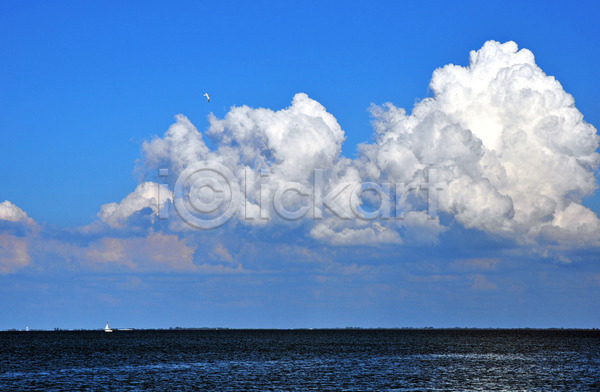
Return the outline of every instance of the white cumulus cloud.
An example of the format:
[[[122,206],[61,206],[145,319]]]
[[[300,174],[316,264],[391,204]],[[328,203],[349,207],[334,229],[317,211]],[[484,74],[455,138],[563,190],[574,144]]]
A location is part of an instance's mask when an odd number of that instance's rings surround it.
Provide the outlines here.
[[[449,65],[435,71],[430,85],[435,95],[417,104],[410,115],[390,104],[372,109],[378,142],[363,147],[363,163],[376,166],[378,177],[410,183],[421,177],[424,167],[436,167],[437,181],[443,189],[439,194],[439,210],[450,213],[466,227],[533,239],[543,230],[553,229],[557,239],[574,231],[593,242],[598,240],[598,216],[581,204],[582,197],[591,194],[597,187],[594,172],[599,163],[598,136],[594,127],[583,120],[583,116],[575,107],[573,97],[566,92],[555,78],[545,74],[535,63],[533,54],[527,49],[519,50],[514,42],[501,43],[489,41],[480,50],[471,52],[469,67]]]
[[[13,222],[18,222],[31,223],[34,221],[28,217],[27,213],[20,208],[14,204],[7,200],[0,204],[0,220],[3,220]]]
[[[119,227],[125,224],[126,220],[133,214],[147,208],[151,208],[154,214],[158,214],[159,210],[164,207],[167,200],[172,200],[172,193],[164,185],[151,182],[144,182],[138,185],[136,189],[119,203],[110,203],[101,206],[101,210],[98,214],[101,219],[112,227]]]
[[[428,216],[427,195],[436,194],[436,208],[463,226],[523,241],[535,242],[543,238],[566,243],[577,237],[580,244],[598,244],[599,220],[595,213],[582,205],[582,199],[597,189],[594,173],[599,163],[597,130],[585,121],[574,100],[554,77],[545,74],[536,64],[533,54],[527,49],[519,49],[514,42],[500,43],[489,40],[480,50],[471,52],[469,66],[448,65],[434,71],[430,85],[434,96],[417,103],[410,114],[390,103],[371,107],[376,141],[359,146],[358,158],[349,159],[340,155],[345,136],[335,117],[318,102],[301,93],[296,95],[288,108],[276,111],[264,108],[232,107],[224,118],[209,117],[209,126],[204,135],[182,114],[162,137],[157,137],[143,145],[142,169],[150,173],[161,168],[169,168],[169,186],[173,186],[180,172],[198,162],[214,162],[225,166],[233,175],[233,180],[246,197],[233,206],[235,222],[268,227],[273,223],[280,224],[281,206],[264,202],[265,195],[271,197],[286,186],[294,185],[282,198],[285,211],[296,212],[307,206],[302,222],[314,238],[335,244],[403,243],[422,240],[434,243],[438,234],[447,230],[436,216]],[[356,213],[357,206],[387,209],[390,200],[380,201],[368,193],[352,196],[354,185],[365,182],[399,184],[404,191],[402,213],[406,212],[403,219],[360,219]],[[121,202],[103,206],[100,215],[107,224],[118,225],[140,209],[150,207],[156,212],[156,184],[144,183]],[[325,197],[339,191],[340,198],[321,207],[324,213],[314,213],[315,193]],[[210,149],[203,139],[206,135],[216,147]],[[358,204],[349,204],[353,196]]]

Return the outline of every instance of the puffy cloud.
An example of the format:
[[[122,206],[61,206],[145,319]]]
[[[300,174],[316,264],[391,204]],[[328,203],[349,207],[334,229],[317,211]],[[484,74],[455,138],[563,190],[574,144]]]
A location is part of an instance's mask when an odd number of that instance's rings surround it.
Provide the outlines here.
[[[350,228],[352,227],[337,228],[335,223],[325,221],[318,224],[312,229],[311,234],[314,238],[327,242],[334,245],[370,245],[382,243],[402,243],[402,239],[398,233],[383,226],[378,221],[371,225],[361,228]]]
[[[33,223],[33,220],[20,208],[14,204],[7,200],[0,204],[0,220],[3,220],[12,222],[16,222]]]
[[[326,111],[322,105],[301,92],[295,96],[290,107],[276,112],[269,109],[253,109],[246,106],[232,108],[222,121],[213,116],[209,117],[210,125],[207,134],[219,144],[218,155],[232,159],[244,165],[253,166],[269,166],[273,172],[288,181],[300,181],[310,178],[314,169],[330,169],[339,158],[342,144],[345,138],[344,133],[334,116]]]
[[[576,237],[579,245],[598,244],[599,217],[580,203],[583,197],[592,193],[597,186],[594,174],[600,160],[597,150],[599,139],[595,128],[584,121],[572,98],[554,77],[546,75],[536,64],[533,54],[511,42],[503,44],[489,40],[480,50],[471,52],[469,66],[448,65],[434,71],[430,84],[434,96],[417,103],[410,114],[391,104],[371,107],[376,142],[361,145],[356,160],[340,156],[344,133],[337,121],[321,104],[302,93],[296,95],[289,107],[278,111],[263,108],[233,107],[222,120],[211,115],[205,136],[211,139],[215,149],[207,147],[203,136],[187,118],[180,115],[162,138],[157,137],[143,145],[142,169],[148,172],[161,168],[169,168],[168,186],[174,186],[184,170],[199,162],[219,163],[232,173],[225,179],[246,197],[230,201],[235,222],[264,228],[298,219],[314,239],[334,244],[359,244],[436,242],[438,235],[448,229],[432,211],[433,200],[438,211],[468,228],[501,235],[521,242],[552,241],[568,245]],[[116,227],[134,213],[148,207],[157,212],[156,184],[144,183],[119,204],[113,203],[102,207],[101,219]],[[368,192],[356,192],[356,185],[370,181],[377,184],[401,185],[395,192],[374,196]],[[356,212],[376,210],[402,214],[404,219],[365,219]],[[317,194],[327,199],[319,212],[316,206]],[[171,228],[181,228],[180,222],[172,213]],[[402,199],[403,205],[390,206],[395,196]],[[281,204],[270,203],[277,194]],[[213,183],[206,183],[202,189],[212,189]],[[282,211],[299,213],[282,217]],[[190,197],[190,205],[200,199]]]
[[[153,167],[158,167],[164,165],[169,165],[176,171],[180,171],[187,165],[200,161],[209,151],[203,140],[202,135],[188,119],[182,115],[176,115],[176,123],[172,125],[166,133],[163,138],[156,138],[149,142],[145,142],[142,149],[144,156],[145,163]]]
[[[210,126],[206,133],[217,147],[214,151],[207,148],[198,130],[184,116],[176,116],[177,123],[170,128],[163,138],[155,138],[143,146],[143,166],[148,170],[170,168],[169,177],[165,179],[172,186],[178,183],[194,183],[186,169],[198,162],[217,163],[232,173],[224,176],[202,172],[216,181],[226,179],[223,188],[231,188],[232,184],[243,193],[244,199],[236,201],[232,207],[238,220],[245,224],[265,226],[273,222],[289,224],[293,220],[304,218],[304,222],[318,219],[310,232],[316,238],[335,243],[373,244],[401,242],[400,235],[394,231],[394,225],[403,227],[412,221],[420,227],[428,226],[416,219],[394,222],[370,224],[362,220],[337,221],[336,216],[351,218],[357,216],[356,209],[369,203],[369,194],[359,194],[354,204],[349,203],[362,180],[361,167],[355,167],[353,161],[341,156],[341,146],[345,138],[344,133],[334,117],[319,103],[300,93],[295,96],[290,107],[277,111],[261,108],[233,107],[223,120],[210,116]],[[377,199],[382,208],[389,209],[391,192]],[[194,198],[193,189],[189,187],[189,205],[202,197]],[[172,229],[183,228],[175,217],[171,221]],[[196,149],[178,145],[194,140]]]
[[[35,221],[29,217],[26,212],[8,200],[0,203],[0,236],[0,274],[5,274],[14,273],[23,268],[30,265],[32,260],[31,253],[31,239],[36,236],[39,228]]]
[[[148,171],[163,168],[169,168],[169,176],[164,179],[172,186],[187,173],[183,170],[199,162],[217,163],[232,172],[235,184],[246,196],[246,202],[240,201],[233,207],[238,218],[246,224],[264,226],[267,222],[260,217],[279,218],[278,210],[296,211],[306,204],[308,195],[301,194],[304,189],[312,190],[315,170],[324,172],[321,188],[328,193],[337,183],[337,177],[342,176],[345,181],[351,173],[347,173],[350,161],[340,156],[344,133],[334,116],[327,112],[323,106],[301,93],[295,96],[290,107],[277,111],[262,108],[254,109],[245,106],[232,108],[222,120],[210,115],[210,126],[206,133],[217,147],[214,151],[208,149],[200,132],[182,115],[176,116],[176,124],[170,127],[163,138],[155,138],[143,145],[142,168]],[[267,198],[272,199],[276,192],[285,188],[286,184],[294,184],[302,188],[300,194],[295,187],[282,195],[283,207],[276,211],[271,203],[263,201]],[[355,182],[361,178],[357,175],[353,175]],[[173,223],[178,230],[183,227]],[[219,180],[219,175],[215,175],[215,180]]]
[[[564,209],[559,211],[555,214],[551,225],[544,226],[541,230],[541,234],[549,239],[557,242],[563,244],[567,243],[574,246],[584,246],[588,244],[600,245],[600,221],[594,212],[578,203],[572,202]]]
[[[514,42],[501,43],[489,41],[480,50],[471,52],[469,67],[449,65],[435,71],[430,84],[435,96],[418,103],[410,115],[390,104],[372,109],[377,137],[376,143],[362,147],[364,165],[374,165],[380,178],[389,178],[394,181],[412,183],[421,179],[424,167],[436,167],[436,181],[445,191],[439,192],[438,209],[451,214],[466,227],[533,240],[542,231],[553,230],[555,239],[567,238],[574,229],[589,239],[598,238],[598,218],[593,212],[581,205],[581,198],[593,192],[597,186],[593,172],[598,166],[598,136],[594,127],[584,121],[572,98],[553,77],[546,75],[535,63],[533,54],[525,49],[519,50]]]
[[[112,227],[119,227],[123,226],[128,218],[135,213],[147,208],[150,208],[154,214],[158,214],[159,210],[164,207],[167,200],[172,200],[172,193],[164,185],[151,182],[143,182],[137,186],[134,192],[130,194],[119,203],[110,203],[101,206],[101,210],[98,215],[101,219]]]

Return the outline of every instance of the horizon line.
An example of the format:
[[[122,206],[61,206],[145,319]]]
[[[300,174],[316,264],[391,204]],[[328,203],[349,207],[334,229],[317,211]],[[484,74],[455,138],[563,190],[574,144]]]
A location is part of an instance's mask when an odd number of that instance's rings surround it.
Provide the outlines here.
[[[111,328],[115,331],[127,332],[136,331],[196,331],[200,330],[205,331],[209,330],[214,331],[218,330],[241,331],[317,331],[334,330],[338,331],[343,330],[363,330],[367,331],[380,330],[411,330],[418,331],[469,330],[495,330],[500,331],[504,330],[508,331],[515,330],[543,330],[586,331],[599,331],[600,327],[434,327],[429,326],[425,327],[294,327],[288,328],[264,327],[260,328],[244,327],[174,327],[152,328],[136,328],[132,327],[122,328]],[[104,331],[104,328],[64,328],[56,327],[51,329],[21,329],[13,328],[1,329],[0,332],[65,332]]]

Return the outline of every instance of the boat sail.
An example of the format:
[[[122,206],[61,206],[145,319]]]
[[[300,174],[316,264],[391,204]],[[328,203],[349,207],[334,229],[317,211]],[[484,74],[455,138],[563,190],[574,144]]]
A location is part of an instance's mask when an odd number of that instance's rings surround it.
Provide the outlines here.
[[[109,326],[108,320],[107,323],[104,329],[105,332],[113,332],[113,331]]]

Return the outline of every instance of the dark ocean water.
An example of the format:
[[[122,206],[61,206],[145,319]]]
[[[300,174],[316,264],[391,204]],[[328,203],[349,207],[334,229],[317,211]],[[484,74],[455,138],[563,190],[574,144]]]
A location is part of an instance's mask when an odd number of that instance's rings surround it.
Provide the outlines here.
[[[140,390],[179,391],[600,391],[600,331],[473,330],[176,330],[172,331],[117,331],[110,333],[99,331],[17,332],[0,332],[0,391],[42,390],[47,391],[135,391]]]

